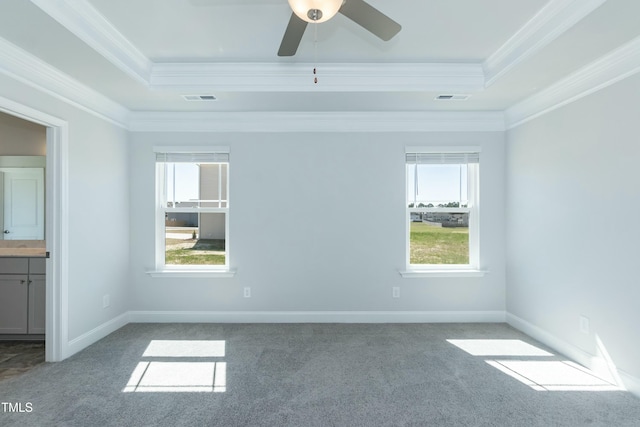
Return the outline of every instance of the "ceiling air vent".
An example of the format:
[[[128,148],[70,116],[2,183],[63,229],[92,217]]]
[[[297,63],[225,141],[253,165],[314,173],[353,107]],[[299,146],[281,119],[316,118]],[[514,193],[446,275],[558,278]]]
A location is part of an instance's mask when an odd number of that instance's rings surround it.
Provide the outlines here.
[[[217,98],[213,95],[183,95],[183,98],[188,101],[213,101]]]
[[[442,94],[437,96],[433,99],[438,100],[442,100],[446,101],[450,100],[461,101],[466,100],[472,95],[464,94]]]

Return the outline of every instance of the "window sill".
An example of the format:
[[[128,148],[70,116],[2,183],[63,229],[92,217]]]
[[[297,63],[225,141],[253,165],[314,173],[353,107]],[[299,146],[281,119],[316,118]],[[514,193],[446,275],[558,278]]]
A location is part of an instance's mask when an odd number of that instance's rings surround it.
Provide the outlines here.
[[[487,270],[465,269],[411,269],[409,270],[400,270],[399,273],[404,278],[414,278],[437,277],[482,277],[489,273]]]
[[[235,276],[236,270],[203,270],[189,269],[191,270],[183,269],[166,269],[162,270],[157,270],[147,271],[147,274],[155,278],[230,278]]]

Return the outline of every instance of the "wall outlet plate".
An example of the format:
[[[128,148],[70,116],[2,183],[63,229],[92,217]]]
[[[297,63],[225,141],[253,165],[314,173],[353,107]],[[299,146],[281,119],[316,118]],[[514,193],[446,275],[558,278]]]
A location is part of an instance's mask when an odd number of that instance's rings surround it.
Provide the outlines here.
[[[392,290],[392,297],[395,298],[400,298],[400,288],[398,287],[393,287]]]
[[[244,298],[250,298],[251,296],[251,288],[249,287],[244,287],[243,294]]]
[[[107,294],[103,296],[103,308],[107,309],[110,305],[110,296]]]
[[[580,332],[584,334],[588,334],[590,333],[590,329],[589,320],[588,318],[584,316],[580,316],[579,321],[579,326]]]

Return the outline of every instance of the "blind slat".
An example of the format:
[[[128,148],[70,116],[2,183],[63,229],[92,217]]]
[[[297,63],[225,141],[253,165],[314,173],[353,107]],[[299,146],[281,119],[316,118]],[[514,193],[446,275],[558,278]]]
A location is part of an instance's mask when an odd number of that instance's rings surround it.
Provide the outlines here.
[[[156,162],[185,163],[218,163],[222,162],[224,163],[229,162],[229,153],[162,153],[158,152],[156,155]]]
[[[479,163],[479,153],[406,153],[406,162],[412,164],[466,164]]]

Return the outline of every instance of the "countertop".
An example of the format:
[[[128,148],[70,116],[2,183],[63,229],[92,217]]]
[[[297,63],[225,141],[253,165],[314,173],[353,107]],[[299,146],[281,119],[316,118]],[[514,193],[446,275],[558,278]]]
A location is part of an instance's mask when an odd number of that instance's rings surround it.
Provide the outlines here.
[[[46,248],[0,248],[0,257],[46,257]]]

